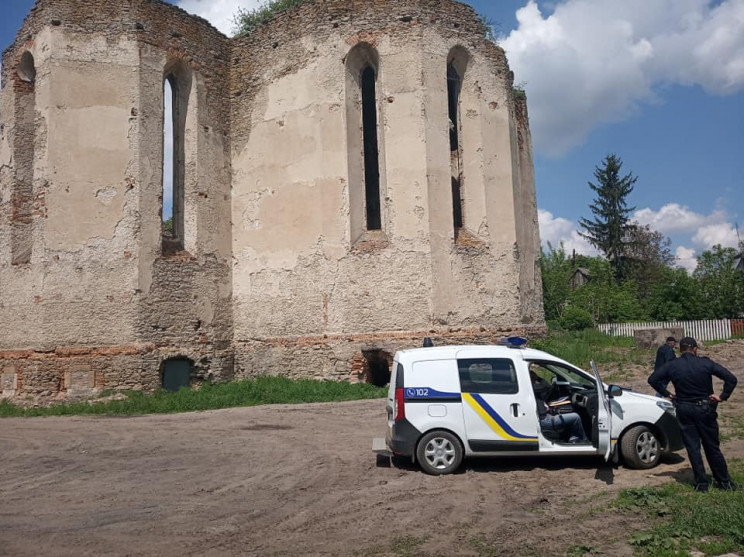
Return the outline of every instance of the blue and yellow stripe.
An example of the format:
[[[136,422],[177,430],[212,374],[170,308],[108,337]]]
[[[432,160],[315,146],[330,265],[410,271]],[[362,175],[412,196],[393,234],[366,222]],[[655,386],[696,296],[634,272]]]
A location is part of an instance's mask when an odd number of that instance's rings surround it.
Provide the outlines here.
[[[481,395],[468,393],[463,393],[462,397],[467,403],[489,426],[493,430],[502,438],[509,441],[525,441],[538,442],[537,436],[532,436],[520,434],[510,427],[508,423],[483,399]]]

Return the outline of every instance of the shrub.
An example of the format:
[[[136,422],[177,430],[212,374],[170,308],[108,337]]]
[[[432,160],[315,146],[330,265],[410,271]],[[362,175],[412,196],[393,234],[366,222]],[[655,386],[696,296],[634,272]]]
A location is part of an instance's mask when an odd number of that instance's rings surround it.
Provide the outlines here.
[[[258,27],[268,22],[277,14],[283,11],[299,6],[305,0],[269,0],[257,8],[252,10],[239,9],[233,20],[236,27],[236,35],[249,34]]]
[[[573,306],[569,306],[564,309],[560,319],[560,323],[561,327],[567,330],[582,330],[594,327],[594,323],[592,317],[586,310]]]

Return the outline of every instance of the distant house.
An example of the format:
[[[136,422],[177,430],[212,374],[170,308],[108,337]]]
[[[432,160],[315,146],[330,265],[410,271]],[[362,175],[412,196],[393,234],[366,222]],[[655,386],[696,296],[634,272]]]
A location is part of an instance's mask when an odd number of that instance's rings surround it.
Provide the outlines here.
[[[589,269],[580,267],[575,270],[570,279],[570,286],[572,290],[580,287],[588,283],[591,279],[591,273]]]
[[[739,253],[739,254],[735,259],[733,264],[734,270],[743,271],[744,271],[744,251]]]

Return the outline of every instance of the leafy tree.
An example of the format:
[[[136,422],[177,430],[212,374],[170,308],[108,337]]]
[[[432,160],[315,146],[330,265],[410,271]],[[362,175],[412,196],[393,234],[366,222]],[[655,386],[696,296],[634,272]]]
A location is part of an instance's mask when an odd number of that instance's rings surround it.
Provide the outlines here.
[[[643,226],[636,223],[629,225],[625,249],[625,269],[627,278],[637,283],[640,301],[644,303],[649,300],[653,286],[663,279],[664,271],[674,265],[676,258],[670,248],[671,240],[659,232],[651,229],[648,225]]]
[[[707,318],[737,318],[744,315],[744,273],[734,270],[734,261],[739,253],[733,248],[724,248],[720,245],[716,245],[710,250],[703,252],[698,258],[698,265],[692,276],[699,282],[701,298]]]
[[[627,280],[619,283],[614,280],[613,269],[607,260],[601,257],[586,258],[583,264],[589,268],[592,278],[587,284],[572,291],[568,302],[570,306],[582,308],[588,312],[597,323],[632,321],[646,318],[646,313],[639,302],[637,288],[635,281]]]
[[[569,282],[572,271],[571,261],[567,258],[565,250],[562,244],[556,249],[548,242],[548,251],[542,250],[541,267],[543,287],[543,301],[546,320],[551,321],[559,319],[570,295],[570,287]]]
[[[304,0],[267,0],[257,8],[251,10],[247,10],[240,8],[233,18],[233,22],[235,26],[236,35],[250,34],[258,27],[266,23],[279,13],[288,9],[298,6],[304,2]]]
[[[658,281],[652,285],[647,304],[649,315],[652,319],[662,321],[693,320],[706,318],[700,291],[699,281],[692,277],[685,269],[666,267],[661,270],[661,275]]]
[[[585,232],[579,233],[594,246],[602,252],[612,265],[614,277],[617,281],[623,277],[625,252],[626,245],[631,226],[629,222],[629,216],[636,207],[628,207],[626,199],[632,191],[637,178],[630,173],[624,176],[620,175],[622,164],[621,159],[613,153],[605,157],[602,166],[595,167],[594,176],[597,183],[588,182],[589,187],[596,193],[596,201],[589,206],[595,218],[591,219],[581,218],[579,223]]]

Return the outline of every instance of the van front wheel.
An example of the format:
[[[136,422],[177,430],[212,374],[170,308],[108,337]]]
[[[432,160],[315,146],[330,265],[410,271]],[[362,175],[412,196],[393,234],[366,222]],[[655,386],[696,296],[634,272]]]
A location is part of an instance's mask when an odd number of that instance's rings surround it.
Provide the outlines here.
[[[463,448],[456,436],[446,431],[432,431],[422,437],[417,446],[416,455],[419,463],[424,472],[433,475],[440,475],[452,473],[460,466],[463,456]]]
[[[637,425],[626,432],[621,441],[621,451],[623,458],[628,466],[635,469],[648,469],[657,465],[661,458],[662,452],[660,443],[654,432],[644,425]]]

